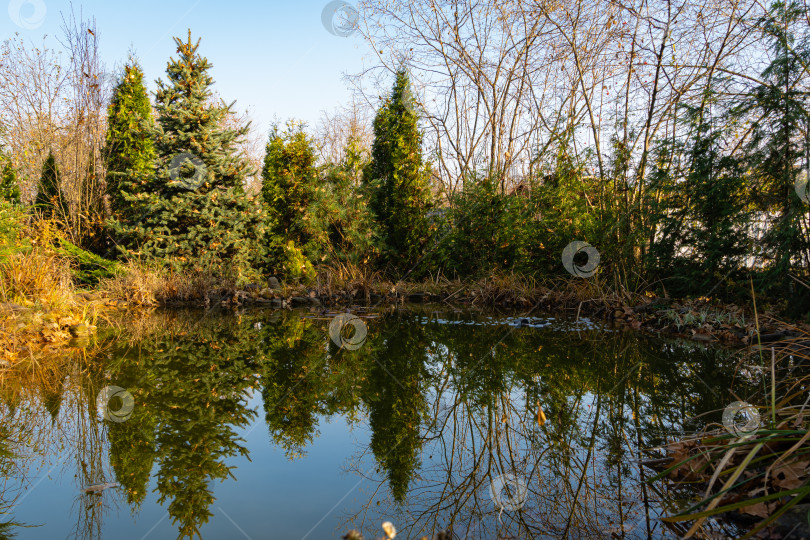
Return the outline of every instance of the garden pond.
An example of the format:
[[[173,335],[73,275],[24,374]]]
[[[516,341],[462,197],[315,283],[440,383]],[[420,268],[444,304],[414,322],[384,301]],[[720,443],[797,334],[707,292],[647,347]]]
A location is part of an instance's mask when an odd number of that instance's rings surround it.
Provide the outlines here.
[[[586,319],[566,320],[535,313],[470,312],[438,305],[339,312],[323,310],[159,310],[135,312],[100,329],[96,338],[49,357],[33,359],[4,372],[0,400],[4,477],[0,535],[18,539],[68,538],[153,539],[196,537],[207,539],[337,539],[353,528],[368,538],[383,537],[382,522],[393,522],[401,539],[417,539],[451,529],[453,538],[676,538],[679,532],[659,519],[689,505],[688,496],[647,480],[654,474],[639,463],[661,455],[653,449],[721,420],[722,409],[731,401],[738,352],[603,326]],[[728,524],[710,523],[721,536],[737,536]]]

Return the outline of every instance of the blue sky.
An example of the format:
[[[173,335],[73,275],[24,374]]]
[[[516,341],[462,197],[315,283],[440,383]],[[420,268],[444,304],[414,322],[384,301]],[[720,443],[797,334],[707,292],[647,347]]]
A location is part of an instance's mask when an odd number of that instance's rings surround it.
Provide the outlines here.
[[[236,110],[250,109],[257,124],[264,132],[275,117],[283,121],[292,117],[315,124],[322,110],[331,110],[350,101],[351,93],[343,78],[343,73],[357,73],[366,64],[375,62],[366,44],[358,34],[345,37],[334,36],[324,28],[321,15],[329,0],[255,1],[188,0],[183,2],[150,0],[127,2],[112,0],[73,1],[75,11],[96,19],[102,57],[109,69],[124,62],[130,49],[135,51],[144,69],[150,90],[155,90],[154,79],[165,78],[166,62],[176,53],[172,36],[186,36],[190,27],[193,38],[202,37],[200,52],[211,61],[215,88],[226,101],[236,100]],[[17,32],[28,41],[40,42],[43,36],[48,35],[47,44],[60,47],[55,38],[60,32],[62,13],[68,14],[71,4],[70,0],[2,0],[6,8],[0,14],[0,38],[5,39]]]

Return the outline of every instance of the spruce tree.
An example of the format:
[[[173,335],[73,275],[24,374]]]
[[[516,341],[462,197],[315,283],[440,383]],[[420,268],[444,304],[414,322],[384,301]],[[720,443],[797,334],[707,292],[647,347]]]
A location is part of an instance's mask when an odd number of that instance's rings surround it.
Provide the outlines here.
[[[143,174],[152,170],[155,165],[156,154],[151,134],[153,130],[153,122],[149,97],[143,82],[143,72],[135,59],[131,56],[114,90],[112,99],[108,109],[108,124],[106,136],[104,154],[107,172],[106,179],[106,191],[109,197],[111,213],[116,217],[131,217],[134,203],[126,200],[124,193],[138,193],[139,187],[138,182],[143,180]]]
[[[20,204],[20,191],[17,179],[16,171],[9,159],[6,159],[1,171],[0,172],[0,200],[8,201],[14,204]]]
[[[177,269],[189,270],[217,277],[243,277],[263,261],[263,242],[266,220],[258,200],[247,196],[243,187],[250,165],[236,150],[236,143],[247,133],[249,126],[232,129],[223,126],[234,104],[212,103],[211,63],[197,52],[200,41],[192,43],[190,30],[187,42],[175,37],[178,58],[170,60],[167,67],[168,82],[159,80],[156,95],[157,123],[151,132],[158,157],[155,170],[138,171],[132,168],[127,169],[127,182],[121,185],[122,198],[132,205],[132,214],[116,220],[115,231],[122,239],[126,254],[159,259]]]
[[[429,170],[423,163],[421,152],[422,136],[418,128],[418,116],[411,106],[411,92],[409,79],[405,70],[399,70],[391,94],[383,103],[377,113],[374,122],[374,137],[371,160],[364,174],[364,183],[370,195],[370,207],[379,225],[384,247],[381,262],[392,266],[399,271],[405,271],[418,259],[429,234],[426,213],[430,207]]]
[[[43,165],[41,176],[35,201],[35,208],[40,211],[43,217],[47,219],[58,219],[64,216],[65,207],[62,194],[59,169],[52,151],[51,151]]]

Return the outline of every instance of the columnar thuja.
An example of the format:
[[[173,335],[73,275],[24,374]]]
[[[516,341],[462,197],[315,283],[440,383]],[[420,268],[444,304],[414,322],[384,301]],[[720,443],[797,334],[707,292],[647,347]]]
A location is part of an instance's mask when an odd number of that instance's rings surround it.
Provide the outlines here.
[[[114,89],[112,99],[108,109],[107,129],[104,153],[107,170],[106,181],[107,195],[112,215],[118,219],[131,218],[135,204],[132,196],[142,191],[138,181],[143,179],[143,173],[149,173],[155,166],[156,154],[151,132],[154,128],[149,97],[143,82],[143,73],[136,59],[130,57]]]
[[[386,98],[378,111],[374,121],[374,138],[371,160],[364,174],[364,184],[369,193],[371,209],[380,227],[381,236],[385,246],[381,262],[403,272],[419,258],[428,237],[428,223],[426,215],[431,206],[431,196],[429,186],[430,170],[422,161],[422,135],[418,128],[418,118],[411,104],[410,83],[407,73],[403,70],[399,70],[390,96]]]

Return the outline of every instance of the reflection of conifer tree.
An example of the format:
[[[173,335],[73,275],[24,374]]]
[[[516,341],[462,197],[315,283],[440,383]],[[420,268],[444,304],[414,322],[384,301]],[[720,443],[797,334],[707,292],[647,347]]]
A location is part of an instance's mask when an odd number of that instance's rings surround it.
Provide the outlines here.
[[[157,424],[157,418],[143,406],[136,406],[131,417],[122,423],[110,423],[109,428],[110,452],[110,460],[118,482],[126,493],[127,501],[130,505],[139,506],[144,500],[153,465],[157,451],[155,445],[155,431]],[[134,394],[137,405],[140,395]]]
[[[123,446],[129,436],[142,447],[150,443],[148,434],[153,433],[158,465],[157,480],[158,502],[162,504],[169,500],[168,511],[179,530],[179,537],[199,537],[201,526],[206,523],[212,514],[209,508],[214,499],[210,484],[213,479],[223,480],[232,474],[226,460],[238,454],[247,455],[247,450],[240,442],[235,430],[248,424],[255,413],[247,407],[243,395],[253,383],[252,375],[256,370],[251,349],[252,338],[241,334],[248,329],[232,325],[224,325],[217,321],[216,331],[203,325],[167,336],[153,336],[140,343],[140,359],[146,374],[137,386],[150,388],[148,392],[136,397],[136,402],[142,401],[143,409],[118,426],[123,431],[110,436]],[[146,468],[143,463],[126,463],[127,453],[118,448],[112,458],[120,463],[117,473],[123,470],[125,476],[129,466],[137,471],[129,487],[137,489],[136,482],[141,481]],[[131,436],[121,433],[130,429]]]
[[[325,331],[312,325],[311,321],[295,318],[285,319],[284,324],[268,325],[262,333],[264,356],[262,371],[265,417],[274,443],[282,447],[289,457],[303,454],[303,450],[313,439],[316,433],[317,415],[325,413],[323,401],[332,389],[325,379],[325,358],[324,341],[328,338]]]
[[[160,418],[156,438],[159,449],[159,467],[157,486],[160,504],[171,498],[168,509],[182,536],[199,535],[199,529],[212,515],[209,508],[214,499],[210,484],[211,480],[218,479],[223,480],[230,475],[232,467],[226,465],[224,460],[237,454],[247,455],[247,451],[239,442],[235,428],[247,425],[253,413],[241,398],[249,383],[252,370],[244,358],[226,351],[226,342],[207,341],[195,335],[195,339],[169,341],[153,353],[153,370],[157,372],[154,405]]]
[[[265,325],[260,332],[259,346],[262,360],[262,391],[266,420],[273,442],[283,448],[289,457],[300,455],[315,436],[319,415],[345,414],[350,422],[356,421],[361,399],[355,390],[364,376],[369,359],[370,344],[365,345],[358,351],[341,351],[329,340],[327,324],[316,326],[311,321],[292,316],[280,322]],[[325,347],[326,342],[329,347],[327,354]]]
[[[394,499],[398,502],[403,501],[418,463],[418,454],[423,442],[420,431],[422,420],[427,414],[426,400],[422,393],[426,358],[424,330],[421,325],[411,324],[405,325],[393,324],[393,329],[384,334],[374,355],[376,361],[371,361],[366,387],[364,391],[364,399],[370,410],[371,448],[380,465],[386,470]]]
[[[120,360],[114,365],[108,366],[112,381],[116,385],[126,389],[133,395],[135,406],[130,417],[123,423],[108,422],[108,436],[110,443],[110,463],[116,475],[116,479],[126,494],[128,504],[138,507],[145,498],[147,488],[157,451],[155,440],[155,432],[158,420],[153,408],[147,407],[151,400],[149,374],[136,352],[126,346],[126,349],[118,349],[112,354]]]

